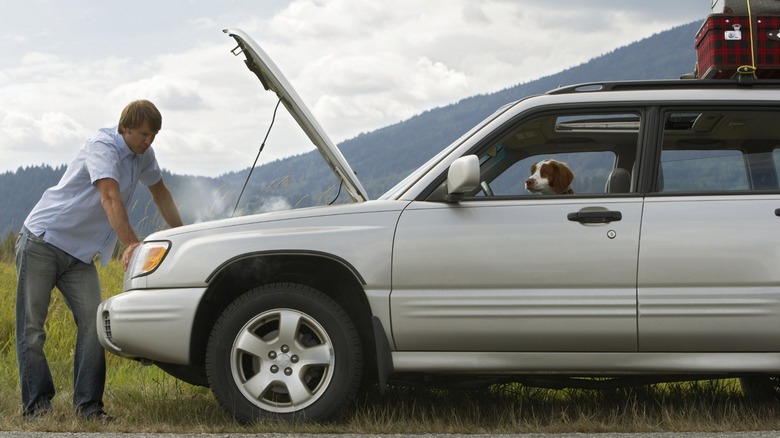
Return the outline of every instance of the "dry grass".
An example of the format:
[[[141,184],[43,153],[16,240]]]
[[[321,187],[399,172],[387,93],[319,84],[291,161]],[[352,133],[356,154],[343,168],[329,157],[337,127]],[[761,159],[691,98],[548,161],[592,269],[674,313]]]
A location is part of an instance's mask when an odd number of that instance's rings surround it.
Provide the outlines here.
[[[263,423],[248,427],[238,425],[220,409],[208,389],[195,387],[175,380],[158,369],[109,355],[105,408],[118,419],[109,426],[79,421],[72,414],[72,359],[74,326],[70,315],[59,296],[55,294],[48,322],[47,350],[58,391],[54,400],[55,414],[43,420],[27,421],[21,419],[19,394],[13,337],[13,312],[15,289],[15,272],[12,264],[0,262],[0,310],[0,430],[71,432],[77,431],[227,433],[275,432],[282,433],[479,433],[572,432],[595,433],[603,432],[780,430],[780,405],[775,401],[756,401],[743,398],[736,380],[658,385],[611,391],[544,390],[512,385],[495,386],[482,391],[453,391],[429,389],[392,388],[384,395],[363,395],[347,417],[326,425]],[[100,271],[105,296],[120,290],[121,268],[115,262]]]

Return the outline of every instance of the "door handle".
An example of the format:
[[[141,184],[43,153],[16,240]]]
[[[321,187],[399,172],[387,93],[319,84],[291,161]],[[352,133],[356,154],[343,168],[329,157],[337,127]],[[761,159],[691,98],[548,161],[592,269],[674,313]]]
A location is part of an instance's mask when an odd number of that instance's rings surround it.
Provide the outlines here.
[[[589,224],[608,223],[614,221],[619,221],[622,219],[622,215],[620,211],[589,211],[585,212],[576,212],[568,213],[567,217],[569,221],[579,222],[585,224]]]
[[[776,216],[780,216],[780,208],[779,208],[775,210],[775,214]]]

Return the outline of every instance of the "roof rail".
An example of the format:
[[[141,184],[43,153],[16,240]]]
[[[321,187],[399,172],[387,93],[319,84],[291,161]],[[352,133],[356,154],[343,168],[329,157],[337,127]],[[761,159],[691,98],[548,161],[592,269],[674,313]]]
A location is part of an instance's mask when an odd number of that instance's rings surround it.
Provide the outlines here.
[[[622,91],[631,90],[676,89],[698,89],[705,88],[709,89],[724,88],[753,87],[780,87],[780,80],[759,80],[748,82],[724,79],[699,79],[693,80],[672,79],[668,80],[649,80],[627,81],[617,81],[582,83],[550,90],[545,94],[564,94],[590,92]]]

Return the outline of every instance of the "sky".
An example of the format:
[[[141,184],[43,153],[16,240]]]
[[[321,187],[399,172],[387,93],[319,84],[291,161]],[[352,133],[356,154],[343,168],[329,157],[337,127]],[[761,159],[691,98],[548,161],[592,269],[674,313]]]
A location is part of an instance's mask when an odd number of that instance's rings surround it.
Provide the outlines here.
[[[221,30],[228,28],[245,30],[269,54],[335,143],[396,123],[433,108],[444,106],[473,95],[490,93],[555,73],[675,26],[701,20],[710,12],[710,0],[595,0],[171,0],[135,0],[131,2],[96,0],[0,0],[0,173],[27,166],[67,164],[83,144],[100,127],[115,125],[124,106],[134,99],[150,99],[160,108],[164,123],[153,145],[161,166],[177,174],[216,176],[250,167],[272,119],[276,99],[243,64],[244,57],[230,53],[237,44]],[[314,150],[310,142],[281,107],[258,164]]]

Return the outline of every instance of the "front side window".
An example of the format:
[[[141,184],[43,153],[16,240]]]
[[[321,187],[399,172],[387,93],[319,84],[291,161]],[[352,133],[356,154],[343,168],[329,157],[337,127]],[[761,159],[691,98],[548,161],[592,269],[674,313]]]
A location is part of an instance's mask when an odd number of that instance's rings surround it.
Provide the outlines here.
[[[483,147],[479,153],[482,189],[473,196],[539,196],[559,193],[531,190],[527,181],[531,178],[536,164],[548,160],[554,160],[566,166],[574,175],[566,194],[582,195],[631,193],[635,191],[632,175],[638,147],[641,117],[637,112],[584,112],[555,113],[524,120],[499,138]],[[546,174],[542,178],[551,178]]]
[[[507,170],[496,177],[491,184],[495,195],[535,195],[526,189],[525,183],[531,174],[532,166],[544,160],[555,160],[564,164],[575,174],[570,186],[573,194],[590,194],[605,193],[608,179],[614,167],[616,158],[614,151],[581,151],[583,152],[548,153],[533,155],[516,162]]]

